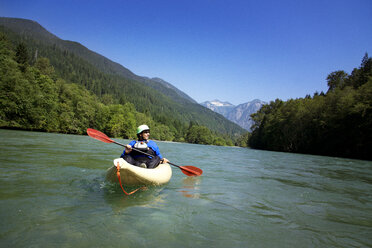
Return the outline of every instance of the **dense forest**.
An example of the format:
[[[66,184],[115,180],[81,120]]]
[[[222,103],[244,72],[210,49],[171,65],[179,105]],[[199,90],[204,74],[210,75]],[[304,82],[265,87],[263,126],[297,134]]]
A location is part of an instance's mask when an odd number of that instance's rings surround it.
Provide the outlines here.
[[[72,82],[78,81],[84,73],[96,73],[96,78],[102,77],[109,82],[116,79],[122,82],[122,78],[105,74],[93,69],[82,68],[78,66],[90,66],[77,58],[73,60],[56,59],[60,63],[75,62],[66,66],[75,67],[69,71],[63,72],[55,70],[48,58],[31,53],[27,45],[23,42],[15,44],[9,40],[6,34],[0,32],[0,127],[78,134],[84,134],[89,127],[98,129],[113,137],[136,138],[135,130],[138,125],[145,123],[151,127],[153,139],[173,141],[179,141],[202,144],[233,145],[233,141],[230,136],[212,131],[208,128],[195,122],[186,123],[181,120],[160,115],[153,117],[149,108],[158,101],[153,92],[144,86],[134,81],[127,84],[121,82],[121,87],[136,87],[137,94],[145,94],[148,101],[154,103],[148,106],[144,102],[144,109],[137,110],[133,103],[126,100],[128,96],[121,94],[118,100],[116,95],[110,94],[110,89],[101,88],[99,84],[92,83],[87,88]],[[101,95],[94,94],[94,88],[100,88]],[[74,57],[74,55],[66,53],[66,56]],[[61,51],[53,54],[64,54]]]
[[[354,69],[350,75],[341,70],[330,73],[327,78],[328,88],[327,93],[316,93],[312,96],[308,95],[304,98],[284,101],[278,99],[262,107],[260,111],[253,115],[254,125],[251,133],[248,138],[248,144],[253,148],[277,151],[315,154],[365,159],[372,160],[372,59],[366,54],[362,60],[361,66]]]

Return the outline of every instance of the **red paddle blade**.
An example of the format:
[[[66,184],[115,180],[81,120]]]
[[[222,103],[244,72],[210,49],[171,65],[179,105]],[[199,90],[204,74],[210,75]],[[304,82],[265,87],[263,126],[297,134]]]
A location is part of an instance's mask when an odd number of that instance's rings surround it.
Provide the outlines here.
[[[87,130],[87,134],[91,137],[95,139],[99,140],[106,143],[112,143],[115,142],[108,137],[108,136],[103,133],[99,131],[94,129],[88,128]]]
[[[179,167],[184,174],[188,176],[198,176],[202,175],[203,171],[199,168],[192,166],[179,166]]]

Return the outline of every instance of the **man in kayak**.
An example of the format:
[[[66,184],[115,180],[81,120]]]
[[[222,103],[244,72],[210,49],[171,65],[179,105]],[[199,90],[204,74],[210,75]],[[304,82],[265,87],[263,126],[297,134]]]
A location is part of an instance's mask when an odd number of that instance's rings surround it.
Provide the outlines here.
[[[146,125],[140,125],[137,129],[137,133],[138,141],[134,140],[129,143],[125,148],[121,156],[125,160],[129,163],[138,166],[145,168],[153,168],[157,167],[161,163],[169,163],[169,159],[163,158],[157,145],[153,140],[149,140],[150,132],[150,128]],[[142,153],[148,154],[146,155]]]

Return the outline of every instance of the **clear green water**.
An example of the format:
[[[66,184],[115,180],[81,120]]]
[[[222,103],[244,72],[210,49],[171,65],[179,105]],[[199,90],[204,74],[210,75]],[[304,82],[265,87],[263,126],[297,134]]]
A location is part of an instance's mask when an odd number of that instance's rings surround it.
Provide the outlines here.
[[[158,142],[162,153],[175,164],[197,166],[204,170],[203,176],[196,178],[187,177],[177,168],[173,167],[173,175],[170,183],[162,187],[154,187],[129,197],[124,195],[118,186],[104,183],[105,170],[112,165],[112,160],[120,156],[122,148],[116,145],[103,143],[86,136],[79,136],[18,131],[0,130],[0,247],[372,247],[372,162],[356,160],[262,151],[247,149]],[[124,144],[129,141],[117,139]]]

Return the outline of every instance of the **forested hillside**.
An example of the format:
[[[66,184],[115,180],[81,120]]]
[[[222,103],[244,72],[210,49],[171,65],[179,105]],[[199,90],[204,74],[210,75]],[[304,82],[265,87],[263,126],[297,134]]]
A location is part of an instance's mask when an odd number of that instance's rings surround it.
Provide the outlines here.
[[[134,104],[121,100],[117,101],[112,95],[106,94],[100,97],[81,86],[61,78],[51,64],[48,58],[38,56],[32,64],[26,43],[12,44],[5,34],[0,32],[0,127],[80,134],[85,133],[87,127],[99,129],[114,137],[135,138],[135,129],[139,124],[146,123],[151,126],[153,139],[181,141],[204,144],[233,145],[232,140],[228,136],[214,132],[204,126],[192,122],[186,125],[179,120],[173,119],[172,125],[166,125],[154,119],[149,112],[142,113],[137,111]],[[128,88],[138,84],[139,88],[143,87],[143,94],[149,94],[147,99],[157,101],[151,98],[152,92],[139,83],[126,84]],[[106,75],[97,73],[103,77]]]
[[[31,46],[43,50],[45,46],[51,46],[65,52],[71,53],[87,62],[97,69],[106,74],[122,76],[124,78],[133,80],[145,84],[145,85],[155,89],[170,97],[175,101],[182,102],[191,102],[196,103],[194,100],[184,93],[165,81],[158,78],[153,78],[143,77],[136,75],[128,69],[121,65],[108,59],[105,57],[90,50],[79,43],[61,39],[49,32],[36,22],[29,20],[17,18],[10,18],[0,17],[0,24],[8,29],[21,36],[14,39],[16,42],[20,38],[26,42],[30,41],[36,43]],[[38,46],[42,44],[42,48]]]
[[[343,71],[332,72],[327,78],[329,90],[326,94],[315,93],[312,97],[308,96],[304,98],[286,101],[277,100],[267,105],[263,106],[259,112],[253,115],[254,125],[252,134],[249,140],[249,145],[254,148],[279,151],[305,153],[365,159],[372,160],[372,59],[366,54],[363,59],[360,67],[354,69],[350,75]]]
[[[149,79],[134,75],[127,78],[122,75],[127,69],[89,50],[77,43],[61,40],[48,32],[36,23],[27,20],[8,18],[0,18],[0,23],[8,23],[6,27],[0,25],[0,31],[4,32],[13,47],[8,49],[13,50],[20,44],[26,47],[27,63],[33,69],[40,59],[47,59],[54,71],[53,75],[49,75],[50,79],[56,82],[61,81],[67,84],[74,84],[82,86],[77,88],[93,93],[97,99],[95,102],[99,102],[107,106],[114,105],[131,106],[135,112],[150,118],[153,122],[170,130],[170,135],[167,140],[183,141],[187,135],[187,131],[193,126],[207,127],[210,133],[209,144],[214,142],[213,136],[219,136],[230,144],[245,131],[235,124],[228,121],[221,116],[193,102],[188,96],[177,90],[161,79]],[[94,58],[92,62],[87,61],[86,57]],[[24,24],[22,29],[18,22]],[[105,68],[98,65],[107,65]],[[142,119],[135,118],[137,122]],[[12,20],[11,26],[8,19]],[[61,130],[66,133],[71,131]],[[142,80],[134,80],[138,77]],[[132,73],[128,69],[128,74]],[[81,130],[75,132],[81,133]]]

